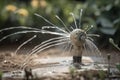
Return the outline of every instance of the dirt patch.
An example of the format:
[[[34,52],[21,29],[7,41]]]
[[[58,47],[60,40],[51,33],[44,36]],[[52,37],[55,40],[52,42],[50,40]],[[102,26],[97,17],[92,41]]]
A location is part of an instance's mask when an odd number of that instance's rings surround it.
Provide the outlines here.
[[[0,64],[0,70],[4,72],[13,70],[14,69],[18,69],[19,67],[20,61],[23,59],[21,55],[16,55],[18,56],[13,55],[13,53],[7,52],[3,53],[0,53],[0,62],[1,66]]]
[[[24,54],[19,54],[15,55],[13,52],[9,51],[4,51],[6,52],[1,52],[0,55],[0,71],[7,72],[14,70],[20,69],[21,65],[25,62],[23,62],[28,55]],[[38,58],[46,58],[51,56],[55,57],[56,56],[60,53],[60,50],[56,49],[57,50],[53,49],[55,50],[51,49],[40,53],[36,55],[31,56],[29,59],[31,61],[26,65],[34,68],[37,67],[45,66],[42,64],[37,64],[32,62],[33,59]]]
[[[9,51],[3,51],[5,52],[1,52],[0,55],[0,71],[6,72],[15,70],[20,69],[21,65],[23,65],[23,62],[28,55],[24,54],[19,54],[15,55],[13,52]],[[69,54],[69,52],[64,52],[59,49],[50,49],[48,50],[47,50],[37,54],[38,55],[34,55],[29,58],[30,62],[26,65],[32,68],[38,68],[43,67],[47,65],[49,65],[49,62],[48,64],[44,64],[38,63],[40,64],[33,62],[33,59],[42,58],[57,57],[68,56]],[[102,52],[104,55],[105,58],[107,55],[107,53],[111,54],[112,58],[111,56],[112,60],[111,58],[111,63],[115,63],[114,64],[120,61],[119,56],[120,56],[119,53],[115,52],[108,52],[104,51]],[[57,63],[52,63],[55,64],[59,64]]]
[[[56,61],[60,59],[60,57],[62,57],[69,56],[69,52],[64,52],[59,49],[49,49],[47,50],[42,52],[35,55],[35,54],[29,58],[30,62],[26,65],[32,68],[33,70],[33,71],[38,68],[43,69],[40,71],[36,70],[39,72],[44,71],[44,74],[47,73],[48,69],[49,71],[48,67],[49,67],[51,71],[51,67],[54,70],[53,73],[58,74],[57,76],[53,75],[52,77],[51,75],[48,77],[44,77],[44,76],[38,79],[35,80],[47,80],[45,79],[50,80],[76,80],[83,79],[84,76],[88,73],[89,76],[89,73],[87,72],[82,73],[78,74],[78,73],[72,75],[67,73],[61,74],[56,73],[58,72],[54,73],[59,69],[61,72],[62,70],[60,69],[64,69],[63,68],[60,67],[62,66],[58,67],[56,66],[59,64],[62,65],[59,63],[58,63],[59,61],[58,62]],[[19,54],[15,55],[13,52],[7,51],[3,51],[5,52],[1,52],[0,55],[0,71],[3,71],[4,73],[9,72],[16,71],[14,70],[18,70],[21,68],[21,64],[22,66],[25,59],[28,55],[29,54],[25,55],[27,54]],[[111,62],[118,63],[116,62],[120,60],[119,58],[118,60],[119,56],[119,53],[115,52],[109,52],[104,51],[101,53],[105,54],[102,56],[106,57],[108,52],[109,54],[111,54],[112,57]],[[42,58],[49,61],[48,63],[44,63],[37,61],[36,62],[33,60],[37,59],[40,60],[38,59],[42,59]],[[90,71],[90,74],[93,72],[94,75],[94,72],[95,72],[95,76],[98,75],[95,71],[92,71]],[[49,59],[50,58],[52,57],[54,62],[50,62]],[[89,62],[89,60],[84,60],[85,62]],[[13,78],[9,79],[8,77],[8,80],[12,80],[11,79],[13,80]],[[47,68],[47,71],[46,71],[45,72],[45,68]],[[64,63],[64,61],[62,58],[63,61],[60,61]],[[22,80],[20,79],[14,79],[17,80]],[[65,68],[66,66],[64,68],[67,69],[68,69],[68,65],[67,68]],[[56,58],[59,57],[59,59]],[[44,59],[43,62],[45,62]],[[52,66],[52,67],[50,66],[51,64]],[[83,75],[84,73],[85,75]],[[115,55],[116,54],[118,55]],[[63,70],[64,71],[66,70]]]

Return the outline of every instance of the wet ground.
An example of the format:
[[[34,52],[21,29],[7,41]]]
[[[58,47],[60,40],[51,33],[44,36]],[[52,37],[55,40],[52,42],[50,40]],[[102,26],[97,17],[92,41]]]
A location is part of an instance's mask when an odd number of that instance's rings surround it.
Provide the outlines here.
[[[57,73],[60,76],[65,76],[70,71],[69,69],[72,64],[72,56],[70,56],[68,52],[64,52],[64,54],[61,53],[63,52],[59,49],[51,49],[47,50],[38,54],[39,55],[34,55],[30,57],[30,62],[26,65],[29,66],[31,69],[32,67],[33,74],[40,77],[41,75],[42,77],[47,75],[51,76],[51,77],[56,75]],[[25,54],[19,54],[15,55],[13,51],[1,51],[0,56],[0,71],[4,72],[5,73],[10,73],[11,73],[12,70],[12,73],[12,75],[9,74],[9,75],[10,76],[15,77],[17,76],[14,76],[13,73],[19,73],[18,69],[19,71],[20,69],[23,64],[24,59],[28,56]],[[84,56],[83,59],[83,63],[85,64],[82,68],[84,69],[93,68],[95,67],[93,63],[95,61],[99,62],[101,60],[97,58],[93,58]],[[105,51],[101,52],[104,54],[104,58],[108,57],[107,56],[107,53],[111,54],[111,63],[112,65],[120,61],[119,57],[119,53],[115,52]],[[17,75],[18,78],[19,77],[23,78],[24,76],[24,72],[22,71],[20,71],[20,75],[19,76]],[[104,64],[108,63],[106,59]],[[61,73],[65,73],[66,74],[61,74]],[[17,72],[13,72],[15,71],[17,70]],[[5,75],[4,76],[6,76],[7,75],[8,76],[8,75],[7,74]],[[25,50],[21,51],[24,52],[24,51]],[[105,67],[104,69],[106,69]]]

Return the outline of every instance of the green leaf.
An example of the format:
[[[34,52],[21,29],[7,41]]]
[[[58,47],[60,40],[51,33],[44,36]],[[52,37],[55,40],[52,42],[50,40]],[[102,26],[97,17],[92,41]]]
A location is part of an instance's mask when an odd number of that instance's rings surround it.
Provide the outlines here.
[[[116,48],[120,51],[120,49],[117,44],[115,44],[113,39],[111,38],[109,38],[109,42]]]
[[[113,27],[113,23],[109,20],[103,17],[101,17],[98,19],[98,23],[99,21],[103,27],[108,27],[109,28]]]
[[[116,31],[116,29],[114,28],[100,28],[100,31],[105,34],[112,35],[114,35]]]

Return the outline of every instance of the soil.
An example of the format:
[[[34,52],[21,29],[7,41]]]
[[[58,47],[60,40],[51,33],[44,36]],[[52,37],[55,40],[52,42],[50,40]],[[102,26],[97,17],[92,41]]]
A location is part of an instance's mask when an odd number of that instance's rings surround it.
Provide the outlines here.
[[[22,64],[23,64],[24,59],[29,55],[23,54],[25,53],[20,53],[16,55],[15,56],[14,51],[4,50],[5,51],[1,51],[0,54],[0,71],[2,71],[4,73],[20,69]],[[33,59],[42,58],[46,59],[44,58],[54,57],[52,58],[60,56],[62,57],[63,56],[70,56],[69,53],[70,52],[64,52],[64,53],[63,55],[62,53],[63,51],[61,49],[55,48],[51,48],[53,49],[49,49],[45,51],[38,54],[34,54],[34,55],[30,57],[29,61],[30,59],[30,62],[26,65],[33,69],[43,67],[49,65],[49,63],[47,64],[39,64],[34,62],[33,64]],[[119,52],[114,51],[110,51],[102,50],[103,55],[106,59],[106,63],[107,61],[107,55],[108,53],[111,54],[111,64],[113,64],[113,65],[119,62],[120,62],[120,57],[119,59],[120,55]],[[66,77],[67,78],[71,78],[72,77],[67,77],[68,75],[66,76],[67,75],[63,75],[59,76],[59,78],[60,79],[57,79],[58,77],[53,77],[52,76],[50,80],[51,80],[65,80],[61,78],[65,78],[65,79],[66,80]],[[67,80],[71,80],[73,79],[68,79]],[[54,63],[52,64],[56,64],[58,63]],[[65,77],[62,77],[60,76],[64,76]],[[24,51],[25,50],[21,51],[24,52]],[[53,78],[57,78],[56,79],[55,79]]]

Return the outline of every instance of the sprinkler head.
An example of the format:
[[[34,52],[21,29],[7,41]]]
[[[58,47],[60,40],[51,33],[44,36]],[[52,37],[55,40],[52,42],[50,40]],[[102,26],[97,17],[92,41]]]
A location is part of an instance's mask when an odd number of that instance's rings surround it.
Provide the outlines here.
[[[78,29],[73,30],[70,34],[70,39],[73,45],[76,46],[82,46],[85,41],[86,37],[86,32],[84,30]]]
[[[84,32],[82,32],[78,34],[78,40],[83,42],[84,40],[85,42],[86,37],[86,33]]]

